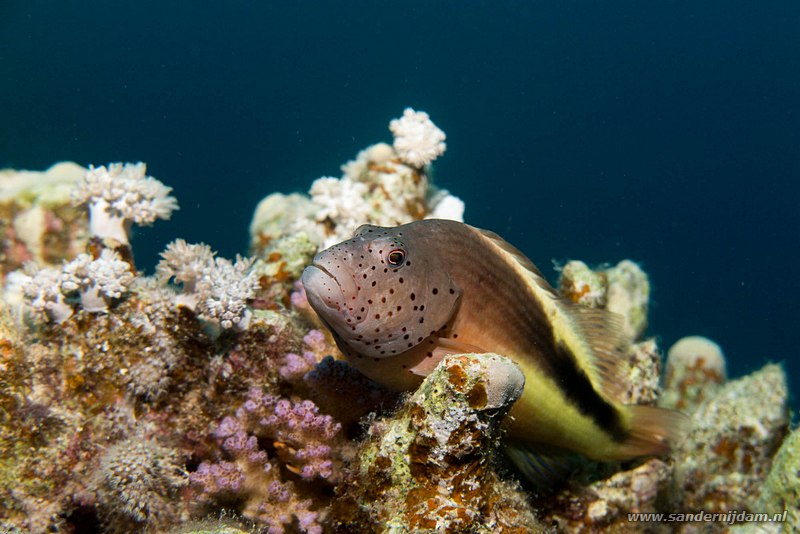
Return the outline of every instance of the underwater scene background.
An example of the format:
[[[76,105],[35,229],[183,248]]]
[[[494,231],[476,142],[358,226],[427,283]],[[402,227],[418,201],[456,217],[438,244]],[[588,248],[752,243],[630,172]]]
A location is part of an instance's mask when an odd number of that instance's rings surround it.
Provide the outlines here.
[[[515,2],[405,2],[401,8],[369,2],[280,4],[241,2],[210,6],[173,2],[122,4],[4,1],[0,7],[0,117],[0,166],[41,170],[62,159],[99,165],[112,161],[147,161],[150,172],[172,186],[182,201],[171,222],[139,230],[134,240],[138,263],[150,272],[165,244],[176,236],[207,243],[226,257],[247,250],[247,228],[256,202],[271,191],[303,191],[314,178],[332,174],[370,140],[391,138],[385,123],[409,105],[427,111],[448,136],[448,153],[435,164],[435,182],[466,201],[465,222],[494,230],[519,247],[553,280],[551,262],[577,258],[596,264],[628,258],[641,262],[653,282],[650,330],[667,346],[683,335],[704,334],[723,346],[733,377],[771,360],[785,361],[793,378],[800,374],[795,358],[796,303],[798,298],[800,133],[800,4],[732,2],[600,5],[592,2],[541,3]]]
[[[557,276],[550,263],[576,258],[594,265],[630,258],[641,263],[653,285],[649,333],[660,337],[664,349],[684,335],[703,334],[722,345],[732,377],[754,370],[767,361],[783,361],[796,386],[800,372],[796,359],[800,194],[800,4],[796,2],[483,2],[224,2],[30,2],[0,1],[0,166],[41,170],[60,160],[99,165],[115,161],[146,161],[150,173],[174,188],[182,207],[169,222],[137,230],[133,240],[138,265],[150,273],[166,243],[176,237],[208,244],[226,258],[247,250],[249,221],[257,201],[272,191],[305,191],[316,177],[339,174],[339,166],[372,141],[392,139],[385,125],[408,105],[426,111],[447,134],[448,153],[434,163],[434,181],[466,202],[465,222],[495,231],[527,253],[553,282]]]
[[[800,175],[800,5],[795,2],[612,3],[572,2],[202,2],[76,3],[0,1],[0,532],[336,533],[411,532],[784,532],[800,530],[800,434],[792,408],[800,367],[795,356]],[[538,264],[555,291],[504,240],[463,225],[460,220],[496,232]]]
[[[246,228],[256,202],[269,192],[304,190],[315,177],[334,174],[369,140],[390,138],[384,124],[407,106],[427,111],[448,136],[448,155],[436,162],[436,182],[465,200],[467,223],[496,231],[523,250],[553,279],[550,262],[576,258],[599,264],[629,257],[642,263],[654,282],[650,330],[668,346],[682,335],[703,334],[721,343],[734,376],[770,360],[786,360],[792,377],[800,375],[800,365],[793,362],[796,315],[799,213],[800,6],[795,2],[669,2],[661,4],[573,2],[404,2],[401,6],[368,2],[229,3],[139,2],[132,4],[5,1],[0,4],[0,164],[5,167],[41,169],[66,158],[83,164],[141,160],[181,195],[181,209],[169,224],[139,231],[135,241],[139,265],[152,266],[164,244],[175,236],[208,243],[226,257],[247,248]]]

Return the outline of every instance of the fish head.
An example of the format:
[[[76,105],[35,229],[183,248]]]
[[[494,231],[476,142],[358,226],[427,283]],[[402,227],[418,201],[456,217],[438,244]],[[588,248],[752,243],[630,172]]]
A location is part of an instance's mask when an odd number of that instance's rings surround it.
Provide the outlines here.
[[[414,228],[407,225],[391,228],[363,225],[355,233],[354,237],[318,253],[302,274],[302,281],[310,304],[334,334],[344,352],[375,358],[391,357],[402,353],[416,346],[445,326],[456,312],[461,292],[450,276],[445,266],[423,239],[416,239]]]

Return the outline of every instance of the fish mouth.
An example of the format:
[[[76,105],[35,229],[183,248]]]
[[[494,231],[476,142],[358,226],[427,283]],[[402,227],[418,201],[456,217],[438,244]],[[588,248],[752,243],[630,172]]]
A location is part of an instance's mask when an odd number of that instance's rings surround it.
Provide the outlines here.
[[[350,319],[347,324],[355,324],[359,322],[350,313],[346,306],[348,294],[355,295],[358,289],[350,276],[335,276],[323,266],[316,263],[312,263],[304,269],[301,280],[306,292],[307,297],[313,308],[320,312],[320,305],[341,315],[345,320]]]

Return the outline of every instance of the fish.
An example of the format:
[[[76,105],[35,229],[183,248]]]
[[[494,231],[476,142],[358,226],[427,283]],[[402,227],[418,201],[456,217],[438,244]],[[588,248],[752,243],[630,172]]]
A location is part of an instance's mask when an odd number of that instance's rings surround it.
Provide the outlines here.
[[[598,461],[620,461],[642,456],[667,454],[686,431],[687,417],[679,412],[651,406],[625,405],[619,400],[626,388],[622,359],[631,346],[623,333],[622,317],[607,311],[582,307],[558,295],[532,261],[496,234],[457,221],[426,219],[394,227],[360,226],[350,239],[318,252],[301,276],[308,300],[350,364],[369,378],[395,391],[414,390],[446,355],[462,353],[498,353],[518,363],[525,376],[524,392],[512,407],[504,423],[513,461],[530,475],[542,470],[543,459],[573,452]]]

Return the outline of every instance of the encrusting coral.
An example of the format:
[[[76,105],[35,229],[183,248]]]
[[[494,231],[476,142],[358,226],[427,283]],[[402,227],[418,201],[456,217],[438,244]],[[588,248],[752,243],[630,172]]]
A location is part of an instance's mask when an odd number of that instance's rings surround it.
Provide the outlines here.
[[[511,360],[493,354],[465,354],[445,358],[391,419],[375,423],[370,428],[367,439],[358,452],[351,480],[344,486],[344,498],[356,501],[364,515],[355,517],[345,530],[361,530],[367,532],[529,532],[542,529],[524,495],[516,484],[501,479],[494,468],[498,451],[496,447],[502,416],[522,393],[524,374]]]
[[[331,336],[310,308],[297,278],[319,248],[345,238],[360,224],[395,225],[428,217],[463,218],[464,202],[432,185],[430,164],[445,151],[444,135],[425,113],[409,109],[391,124],[395,144],[377,143],[343,166],[341,177],[317,179],[308,194],[270,195],[259,204],[251,226],[251,258],[221,259],[206,245],[176,239],[166,248],[153,276],[146,276],[134,265],[128,229],[169,217],[178,204],[168,186],[146,175],[145,165],[116,163],[88,169],[64,162],[43,173],[0,171],[0,229],[3,233],[0,262],[4,292],[0,304],[0,530],[11,532],[425,532],[636,531],[643,525],[627,522],[628,513],[770,508],[772,501],[786,507],[796,495],[796,432],[780,446],[788,428],[787,391],[782,369],[775,365],[726,384],[723,359],[669,357],[665,395],[661,395],[661,354],[655,340],[645,337],[650,287],[646,274],[630,260],[597,271],[573,261],[562,269],[561,293],[578,306],[604,307],[622,314],[631,347],[623,366],[630,386],[620,393],[624,403],[672,405],[695,412],[688,440],[669,458],[647,458],[616,464],[585,464],[559,486],[526,491],[503,456],[503,418],[522,387],[515,365],[498,354],[449,355],[413,393],[399,394],[382,389],[342,361]],[[687,533],[697,525],[670,525]]]

